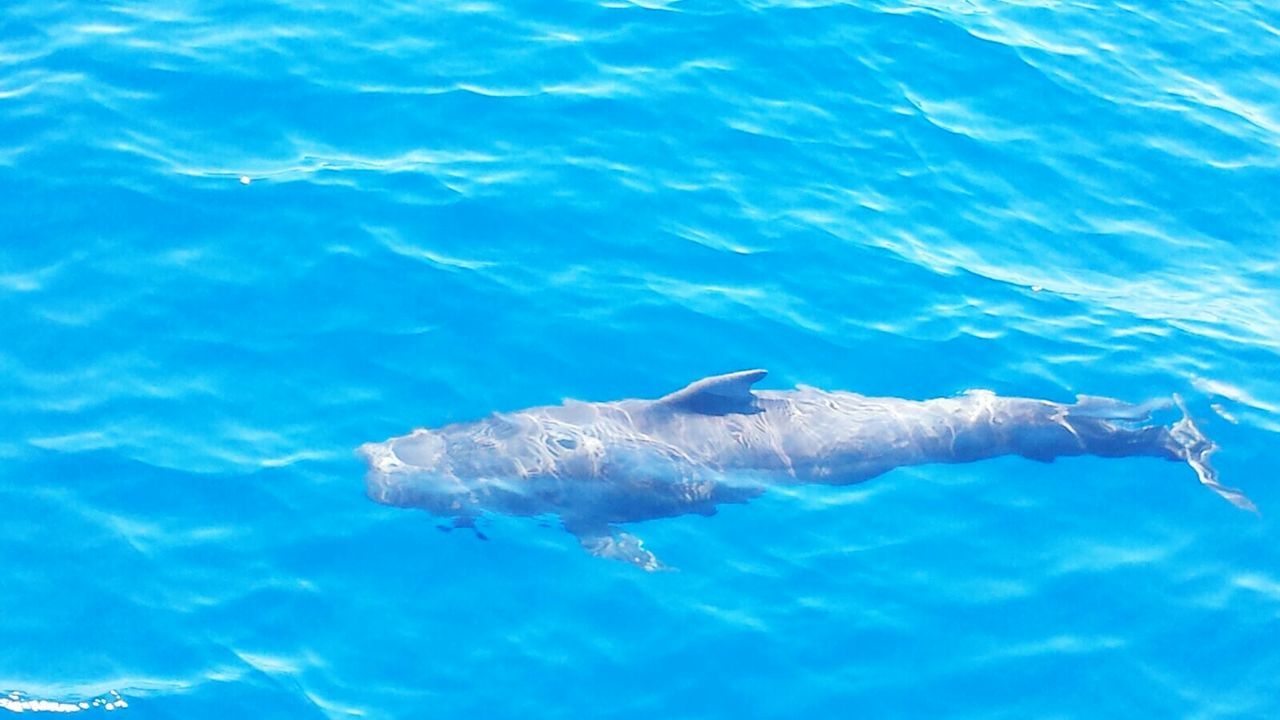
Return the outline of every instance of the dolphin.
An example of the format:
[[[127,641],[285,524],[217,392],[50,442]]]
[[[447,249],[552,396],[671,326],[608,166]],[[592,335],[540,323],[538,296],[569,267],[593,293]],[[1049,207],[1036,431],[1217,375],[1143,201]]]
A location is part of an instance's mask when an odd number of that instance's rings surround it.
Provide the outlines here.
[[[479,514],[492,512],[523,516],[556,515],[587,551],[597,556],[622,560],[651,571],[663,566],[636,536],[620,531],[616,525],[693,513],[711,516],[719,504],[748,502],[771,486],[804,483],[843,485],[864,481],[898,467],[930,463],[963,463],[1013,454],[1046,463],[1063,456],[1152,457],[1189,464],[1203,484],[1239,508],[1256,510],[1244,493],[1222,485],[1207,458],[1217,448],[1192,421],[1178,395],[1173,398],[1184,417],[1169,427],[1149,423],[1152,412],[1169,406],[1167,400],[1137,405],[1105,397],[1079,396],[1073,405],[972,390],[958,396],[918,401],[796,386],[793,390],[752,390],[767,372],[755,369],[704,378],[659,399],[598,402],[569,401],[411,433],[358,448],[369,465],[366,481],[368,497],[386,505],[422,508],[461,527],[472,527]]]

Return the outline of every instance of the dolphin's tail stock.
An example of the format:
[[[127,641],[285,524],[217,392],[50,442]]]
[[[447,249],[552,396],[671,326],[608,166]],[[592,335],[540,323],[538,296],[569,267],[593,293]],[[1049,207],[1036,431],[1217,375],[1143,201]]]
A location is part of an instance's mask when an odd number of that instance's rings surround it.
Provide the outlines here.
[[[1195,471],[1201,483],[1237,507],[1249,511],[1258,512],[1257,507],[1239,490],[1219,484],[1217,471],[1209,462],[1209,456],[1218,449],[1217,445],[1206,437],[1193,421],[1181,397],[1175,393],[1173,398],[1183,417],[1170,428],[1169,434],[1175,446],[1174,451],[1180,457]]]

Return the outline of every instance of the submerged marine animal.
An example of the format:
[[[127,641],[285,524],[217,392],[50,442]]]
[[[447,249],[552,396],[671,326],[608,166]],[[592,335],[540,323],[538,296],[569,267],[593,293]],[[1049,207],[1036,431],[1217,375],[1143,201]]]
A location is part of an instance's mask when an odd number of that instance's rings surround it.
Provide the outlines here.
[[[1168,406],[1167,402],[1134,405],[1103,397],[1079,396],[1074,404],[998,396],[988,391],[971,391],[960,396],[920,401],[828,391],[802,386],[790,391],[751,390],[767,372],[749,370],[702,379],[660,399],[591,403],[571,401],[413,433],[359,448],[369,464],[366,488],[371,499],[389,505],[422,508],[467,527],[484,511],[526,516],[555,514],[593,555],[623,560],[650,571],[662,566],[637,538],[618,530],[614,525],[692,513],[710,515],[720,503],[744,503],[774,485],[813,483],[840,485],[861,482],[897,467],[929,463],[963,463],[1009,454],[1047,462],[1061,456],[1090,455],[1109,457],[1147,456],[1188,463],[1205,485],[1241,509],[1255,509],[1241,492],[1221,485],[1207,458],[1217,447],[1198,430],[1175,395],[1183,419],[1169,427],[1147,424],[1152,411]]]

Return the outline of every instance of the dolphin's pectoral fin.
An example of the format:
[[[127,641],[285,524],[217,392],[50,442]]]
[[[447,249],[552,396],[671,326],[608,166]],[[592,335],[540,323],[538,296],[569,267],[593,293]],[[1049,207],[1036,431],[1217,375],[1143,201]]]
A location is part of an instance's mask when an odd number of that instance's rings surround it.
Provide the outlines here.
[[[487,541],[488,537],[480,530],[474,516],[467,515],[455,517],[453,521],[453,528],[466,528],[472,530],[476,538],[483,541]]]
[[[610,535],[592,536],[579,536],[580,543],[588,552],[597,557],[619,560],[632,564],[646,571],[654,571],[666,568],[653,553],[644,548],[641,540],[636,536],[623,532],[616,532]]]
[[[762,412],[750,387],[768,373],[763,369],[754,369],[705,378],[694,382],[682,389],[657,400],[656,404],[670,409],[706,415],[751,414]]]
[[[643,542],[637,537],[606,524],[582,524],[566,520],[565,525],[566,529],[577,537],[582,547],[593,556],[626,562],[649,572],[667,568],[652,553],[643,547]]]

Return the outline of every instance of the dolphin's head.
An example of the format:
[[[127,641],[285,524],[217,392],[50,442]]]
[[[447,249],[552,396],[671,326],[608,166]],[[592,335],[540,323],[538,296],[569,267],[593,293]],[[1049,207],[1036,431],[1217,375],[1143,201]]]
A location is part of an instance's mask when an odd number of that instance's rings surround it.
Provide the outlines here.
[[[412,434],[362,446],[358,451],[368,461],[367,490],[370,498],[387,505],[419,507],[441,516],[464,515],[471,511],[493,510],[531,514],[546,511],[545,503],[553,503],[564,478],[595,478],[605,464],[605,444],[582,428],[557,417],[521,413],[508,415],[496,414],[478,422],[454,424],[432,430],[417,430]]]
[[[380,443],[368,443],[357,449],[370,465],[366,480],[366,490],[371,499],[387,505],[421,507],[435,514],[444,516],[460,514],[475,503],[469,488],[453,473],[444,438],[435,432],[420,430],[406,436],[399,437]]]

